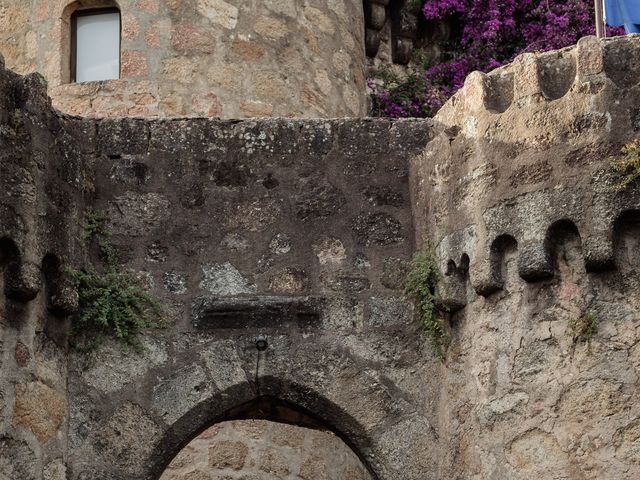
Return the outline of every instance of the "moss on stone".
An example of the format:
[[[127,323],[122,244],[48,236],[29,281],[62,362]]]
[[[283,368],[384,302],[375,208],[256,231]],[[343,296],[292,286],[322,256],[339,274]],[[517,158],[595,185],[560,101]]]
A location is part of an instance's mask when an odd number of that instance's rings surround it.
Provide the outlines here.
[[[569,323],[569,327],[572,337],[574,343],[587,343],[589,353],[591,350],[591,341],[597,332],[598,326],[598,322],[597,318],[593,312],[586,312],[576,318],[572,319]]]

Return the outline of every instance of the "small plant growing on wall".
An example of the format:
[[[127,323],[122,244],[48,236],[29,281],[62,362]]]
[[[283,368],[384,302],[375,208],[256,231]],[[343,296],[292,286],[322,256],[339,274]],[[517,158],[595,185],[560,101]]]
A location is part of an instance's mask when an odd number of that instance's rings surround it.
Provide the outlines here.
[[[115,267],[117,263],[117,256],[115,250],[111,244],[110,239],[110,232],[107,226],[109,219],[108,215],[104,211],[89,209],[85,213],[85,221],[83,230],[82,245],[86,248],[90,248],[94,241],[98,246],[101,259],[108,267]]]
[[[104,273],[89,270],[72,272],[72,278],[78,283],[81,314],[74,320],[71,332],[72,345],[81,350],[92,350],[106,337],[112,337],[124,344],[138,350],[141,346],[137,334],[143,329],[161,326],[159,319],[162,315],[162,309],[159,303],[148,294],[141,281],[128,272],[110,270]]]
[[[85,214],[84,232],[82,240],[83,245],[87,250],[96,245],[98,249],[101,264],[97,267],[89,261],[88,267],[82,270],[72,270],[68,273],[76,283],[79,291],[80,312],[73,322],[70,334],[71,345],[80,350],[87,351],[96,347],[107,337],[111,337],[128,346],[140,351],[141,346],[138,336],[141,329],[163,327],[163,314],[161,304],[148,293],[142,281],[118,264],[116,252],[109,239],[110,233],[107,227],[109,217],[104,211],[88,210]]]
[[[571,320],[569,324],[570,333],[574,344],[581,343],[587,343],[587,353],[591,353],[591,342],[594,336],[597,332],[597,318],[593,312],[586,312],[578,317]]]
[[[410,263],[405,283],[404,290],[406,296],[414,301],[422,324],[430,339],[438,355],[443,358],[450,339],[445,323],[443,313],[437,306],[436,288],[441,280],[441,275],[438,265],[435,250],[431,244],[427,244],[420,252],[416,253]]]
[[[635,182],[640,178],[640,139],[636,139],[622,147],[621,152],[622,155],[611,159],[610,162],[614,170],[622,176],[621,180],[613,187],[617,190],[623,190]]]
[[[591,354],[591,341],[598,331],[598,319],[592,311],[583,309],[580,315],[569,320],[569,329],[567,333],[570,335],[574,345],[581,343],[587,343],[587,354]]]

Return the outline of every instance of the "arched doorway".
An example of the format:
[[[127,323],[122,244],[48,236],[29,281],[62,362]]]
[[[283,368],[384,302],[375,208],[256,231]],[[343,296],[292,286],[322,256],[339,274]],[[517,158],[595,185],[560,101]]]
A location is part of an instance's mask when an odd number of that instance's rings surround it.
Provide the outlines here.
[[[365,367],[337,342],[328,342],[316,336],[307,339],[301,336],[288,344],[274,337],[257,370],[254,337],[207,341],[201,337],[191,336],[185,348],[156,338],[148,340],[150,356],[157,364],[142,373],[138,370],[140,363],[124,362],[121,352],[101,356],[99,367],[81,370],[85,365],[74,361],[70,407],[69,435],[72,440],[68,463],[71,480],[159,480],[173,459],[196,438],[212,426],[226,421],[256,419],[273,421],[332,432],[355,453],[373,480],[417,479],[436,478],[437,440],[434,428],[410,398],[389,390],[388,381],[380,371]],[[124,365],[124,375],[117,378],[130,383],[104,383],[116,365]]]
[[[160,480],[272,480],[276,479],[295,480],[370,480],[374,478],[349,445],[315,418],[300,409],[270,397],[262,397],[229,411],[228,420],[213,424],[193,439],[174,457],[161,475]]]

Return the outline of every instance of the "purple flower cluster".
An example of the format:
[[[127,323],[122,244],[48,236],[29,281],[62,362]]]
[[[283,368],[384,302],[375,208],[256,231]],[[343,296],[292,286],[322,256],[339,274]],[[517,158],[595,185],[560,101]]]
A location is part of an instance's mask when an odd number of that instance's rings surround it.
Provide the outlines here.
[[[467,75],[475,70],[486,72],[512,61],[515,56],[524,52],[558,49],[576,43],[582,36],[595,34],[593,6],[593,0],[425,0],[422,10],[427,20],[443,20],[449,22],[457,33],[450,41],[440,61],[431,65],[422,65],[419,70],[412,72],[406,79],[380,84],[370,82],[375,114],[392,117],[432,116],[449,97],[462,86]],[[610,36],[623,33],[622,29],[611,29]]]
[[[373,92],[374,109],[376,115],[394,118],[423,117],[431,116],[433,112],[436,112],[453,93],[444,85],[435,86],[424,80],[424,76],[412,74],[407,79],[392,87],[377,84],[373,79],[368,79],[368,87]]]

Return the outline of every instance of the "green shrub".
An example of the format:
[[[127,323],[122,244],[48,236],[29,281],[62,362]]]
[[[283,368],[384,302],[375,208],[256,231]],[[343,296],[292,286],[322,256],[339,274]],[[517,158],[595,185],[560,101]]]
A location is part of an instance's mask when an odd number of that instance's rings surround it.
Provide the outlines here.
[[[106,213],[98,210],[86,210],[82,243],[85,249],[97,244],[102,265],[97,268],[90,262],[85,270],[69,270],[68,274],[78,286],[80,313],[73,319],[70,334],[70,343],[75,348],[87,352],[97,346],[107,337],[112,337],[124,345],[140,350],[141,346],[138,335],[142,329],[164,327],[164,322],[162,305],[150,295],[142,281],[118,264],[116,251],[110,241],[111,233],[108,228],[109,217]]]
[[[99,273],[93,270],[85,271],[70,271],[70,275],[78,285],[79,293],[80,313],[73,321],[71,332],[71,344],[81,350],[91,350],[101,343],[105,337],[110,336],[122,343],[139,350],[141,346],[137,336],[141,329],[163,327],[162,305],[147,292],[141,280],[135,277],[129,272],[110,269],[104,273]]]
[[[439,357],[444,358],[445,350],[449,343],[450,339],[445,323],[442,311],[437,308],[436,288],[441,279],[441,274],[437,262],[435,250],[429,243],[423,250],[415,254],[409,265],[409,269],[404,288],[405,295],[413,300],[417,308],[420,319],[425,330],[428,334]]]
[[[612,158],[610,162],[614,170],[623,176],[619,183],[615,185],[615,190],[621,190],[626,188],[640,178],[640,138],[623,146],[621,150],[622,157]]]
[[[83,231],[82,245],[86,248],[90,247],[93,241],[97,243],[101,257],[107,265],[111,266],[117,264],[117,254],[110,242],[111,233],[108,228],[109,216],[105,211],[89,209],[85,213],[85,221]]]

